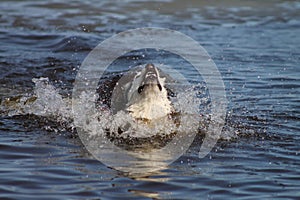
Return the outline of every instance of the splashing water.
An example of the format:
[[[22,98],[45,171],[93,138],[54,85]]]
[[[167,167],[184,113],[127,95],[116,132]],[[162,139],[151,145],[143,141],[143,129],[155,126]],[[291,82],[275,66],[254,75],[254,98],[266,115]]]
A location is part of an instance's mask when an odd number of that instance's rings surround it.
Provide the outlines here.
[[[86,106],[95,104],[89,104],[88,101],[96,101],[97,97],[94,93],[81,92],[79,105],[83,111],[89,110],[90,112],[84,116],[76,115],[79,119],[80,123],[79,126],[84,127],[85,131],[92,136],[102,134],[108,134],[111,136],[121,138],[147,138],[158,135],[163,137],[177,132],[190,131],[197,132],[201,119],[199,113],[199,105],[200,99],[196,98],[195,92],[192,88],[188,91],[178,93],[176,97],[172,97],[171,100],[178,116],[175,116],[178,122],[174,124],[174,119],[170,116],[168,116],[155,120],[143,122],[135,119],[128,113],[122,110],[118,111],[116,114],[112,114],[112,110],[108,109],[107,105],[101,105],[96,108],[94,106],[90,107]],[[93,111],[97,108],[97,112]]]
[[[68,99],[64,98],[59,94],[59,90],[49,83],[49,78],[35,78],[32,80],[35,84],[33,94],[27,94],[11,98],[7,98],[1,102],[1,109],[2,111],[6,110],[8,116],[21,115],[31,114],[39,116],[50,117],[60,117],[59,121],[60,120],[65,119],[70,119],[72,115],[71,114],[71,108]]]
[[[53,119],[60,123],[66,121],[68,128],[74,129],[75,127],[73,120],[74,115],[79,118],[82,123],[80,126],[85,128],[85,132],[91,136],[105,134],[115,138],[147,138],[158,135],[163,137],[177,133],[194,133],[200,130],[205,130],[207,124],[209,120],[209,114],[198,114],[201,113],[206,113],[201,110],[199,105],[208,104],[209,98],[197,96],[199,86],[188,86],[190,87],[177,92],[176,97],[170,97],[173,106],[176,111],[175,121],[170,116],[156,120],[150,123],[145,123],[137,121],[125,111],[120,111],[115,114],[105,105],[95,106],[98,95],[92,93],[82,92],[79,99],[82,109],[93,111],[87,115],[80,115],[87,112],[72,113],[72,103],[70,98],[65,98],[60,94],[60,90],[56,88],[50,83],[48,78],[35,78],[32,80],[35,84],[33,94],[28,94],[3,100],[0,105],[1,112],[5,112],[8,116],[23,115],[30,114]],[[86,108],[87,102],[93,99],[93,108]],[[223,136],[226,139],[234,137],[228,133],[233,133],[230,131]]]

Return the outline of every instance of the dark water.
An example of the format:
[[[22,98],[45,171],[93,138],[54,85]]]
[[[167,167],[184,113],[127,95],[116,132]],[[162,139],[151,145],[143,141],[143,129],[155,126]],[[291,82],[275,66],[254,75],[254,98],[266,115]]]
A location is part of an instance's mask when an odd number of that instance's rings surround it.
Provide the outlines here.
[[[296,1],[269,1],[264,3],[257,1],[226,1],[210,3],[203,1],[157,1],[153,3],[145,1],[91,1],[72,1],[65,3],[57,1],[0,1],[0,99],[31,93],[34,87],[32,78],[45,77],[66,96],[71,93],[72,85],[79,67],[86,55],[99,43],[112,35],[129,29],[150,26],[174,29],[188,35],[203,45],[216,63],[224,81],[229,102],[227,124],[228,132],[235,136],[228,140],[221,139],[212,151],[203,159],[198,158],[199,145],[196,140],[185,155],[163,170],[137,177],[131,177],[107,167],[95,159],[87,152],[75,132],[53,118],[36,115],[8,115],[3,107],[0,111],[0,199],[188,199],[296,199],[300,197],[300,50],[300,3]]]

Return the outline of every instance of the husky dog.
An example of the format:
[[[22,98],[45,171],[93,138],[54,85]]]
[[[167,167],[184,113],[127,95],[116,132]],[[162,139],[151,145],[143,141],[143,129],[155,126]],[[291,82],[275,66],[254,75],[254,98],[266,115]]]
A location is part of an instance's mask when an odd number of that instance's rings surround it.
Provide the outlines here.
[[[165,78],[162,78],[157,68],[152,64],[147,64],[145,68],[134,78],[130,88],[127,95],[127,100],[126,109],[130,114],[133,118],[138,119],[153,120],[165,117],[172,112],[172,107],[171,102],[168,98],[168,93],[165,87]]]

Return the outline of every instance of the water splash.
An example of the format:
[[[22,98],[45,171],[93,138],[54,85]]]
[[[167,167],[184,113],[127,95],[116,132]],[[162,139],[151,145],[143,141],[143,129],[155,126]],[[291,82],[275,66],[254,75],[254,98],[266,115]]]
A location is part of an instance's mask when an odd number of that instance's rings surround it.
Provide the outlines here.
[[[58,89],[49,83],[49,78],[34,78],[32,81],[36,84],[32,95],[27,93],[23,95],[12,97],[7,98],[2,101],[0,107],[1,112],[9,116],[24,115],[33,115],[47,117],[56,118],[57,121],[69,121],[72,117],[70,102],[68,98],[63,98]]]
[[[186,131],[187,132],[192,131],[197,132],[201,119],[199,113],[199,100],[196,96],[194,91],[191,87],[190,90],[186,90],[177,94],[176,97],[172,97],[171,100],[176,111],[175,116],[167,116],[156,120],[146,121],[136,120],[128,113],[122,110],[119,111],[115,114],[109,109],[107,105],[102,105],[94,106],[96,101],[97,97],[94,93],[88,93],[85,91],[81,93],[79,100],[77,100],[82,110],[83,111],[78,113],[87,113],[84,115],[75,115],[79,120],[78,127],[84,127],[86,133],[92,136],[104,134],[108,134],[112,137],[116,138],[147,138],[158,135],[163,137],[178,132]],[[92,101],[94,104],[90,104],[89,101]],[[90,107],[86,106],[90,105]]]
[[[126,138],[147,138],[159,135],[163,137],[179,132],[197,132],[205,130],[210,118],[209,109],[209,96],[203,96],[199,97],[199,93],[203,93],[203,91],[199,91],[199,85],[189,87],[177,92],[176,97],[171,97],[172,104],[177,113],[177,115],[156,120],[150,123],[141,123],[131,117],[128,113],[121,111],[115,114],[110,110],[108,106],[104,104],[96,105],[97,94],[84,92],[80,96],[79,100],[83,110],[93,110],[85,116],[80,114],[86,112],[72,113],[72,103],[70,98],[64,97],[60,94],[62,91],[51,84],[48,78],[41,77],[32,79],[35,85],[33,93],[3,99],[0,105],[1,113],[8,116],[25,115],[34,115],[56,120],[60,124],[65,123],[67,128],[74,129],[75,127],[73,120],[74,115],[80,118],[80,121],[84,124],[85,130],[90,136],[94,136],[104,134],[108,134],[112,137],[125,139]],[[222,139],[228,139],[236,137],[235,131],[229,127],[223,131]],[[92,109],[85,107],[91,99],[94,100]],[[203,110],[203,104],[204,106],[208,110]],[[49,129],[48,124],[44,127]]]

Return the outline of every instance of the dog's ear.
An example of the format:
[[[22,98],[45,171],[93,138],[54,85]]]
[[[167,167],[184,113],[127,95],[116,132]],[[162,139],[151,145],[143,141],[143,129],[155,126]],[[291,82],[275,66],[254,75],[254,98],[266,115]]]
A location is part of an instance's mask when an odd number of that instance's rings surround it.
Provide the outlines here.
[[[106,76],[105,75],[103,79],[99,81],[98,86],[97,90],[96,88],[97,95],[98,93],[98,98],[96,102],[96,104],[104,104],[108,106],[110,109],[111,105],[111,101],[112,93],[113,92],[112,88],[114,88],[122,76],[122,74],[116,74],[118,75],[110,74]]]

